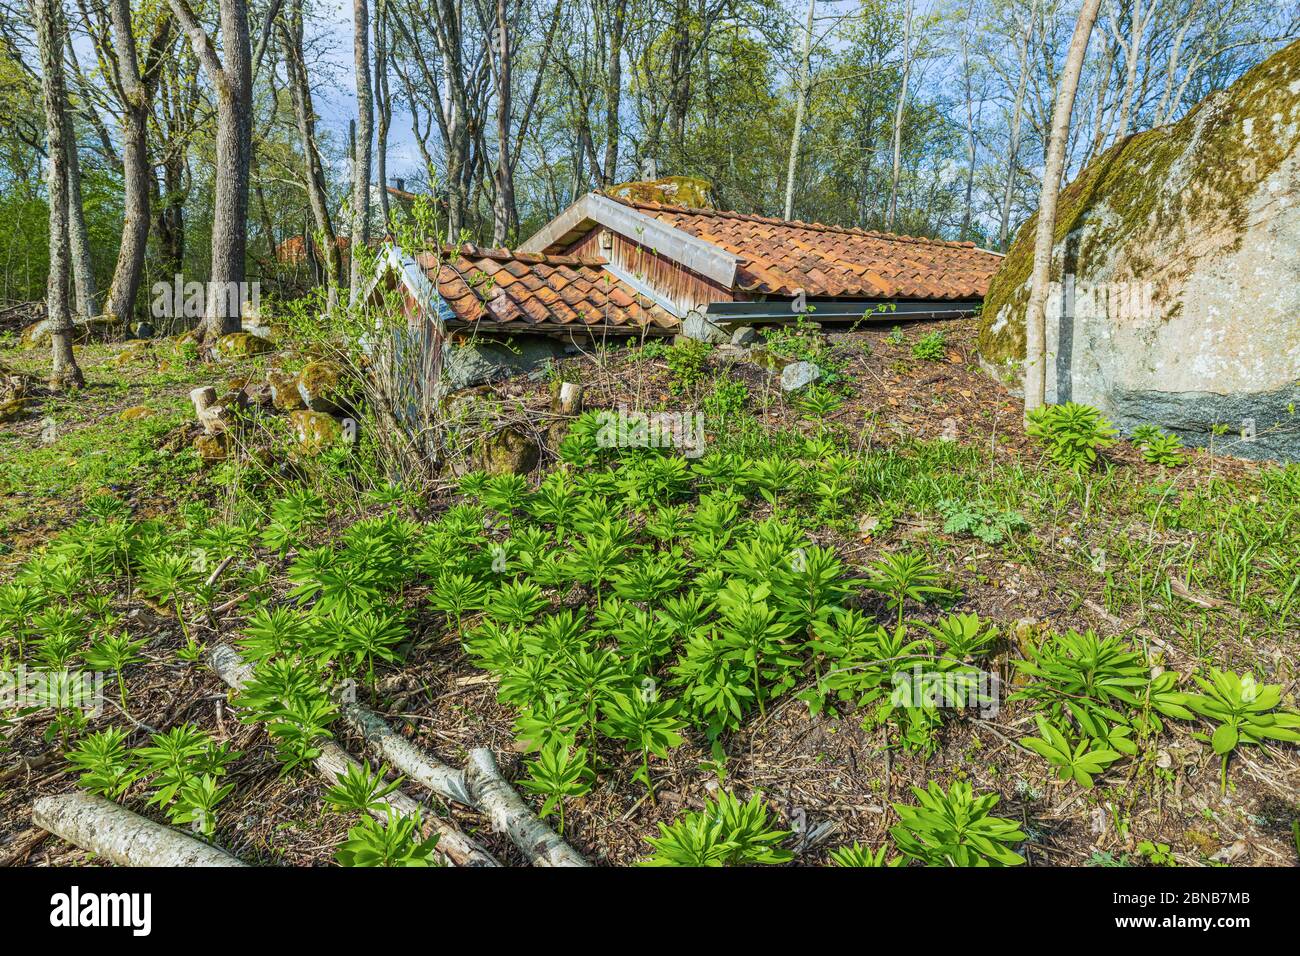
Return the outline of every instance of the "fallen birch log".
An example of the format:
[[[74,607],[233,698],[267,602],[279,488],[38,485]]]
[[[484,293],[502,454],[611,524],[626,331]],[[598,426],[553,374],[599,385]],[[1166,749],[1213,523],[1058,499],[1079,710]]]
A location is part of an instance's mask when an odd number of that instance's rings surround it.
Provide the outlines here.
[[[477,810],[488,816],[496,832],[505,832],[535,866],[588,866],[586,860],[536,816],[501,774],[490,751],[484,748],[471,751],[465,772],[458,770],[425,753],[398,733],[377,714],[355,703],[348,703],[342,707],[343,715],[365,740],[397,770],[444,798]]]
[[[488,851],[463,833],[451,823],[431,813],[410,797],[398,791],[384,797],[384,803],[399,814],[408,816],[418,813],[428,831],[439,833],[437,850],[456,866],[499,866]],[[207,657],[210,667],[231,688],[238,691],[253,677],[253,670],[231,646],[219,645],[208,650]],[[313,761],[317,772],[330,783],[334,783],[349,770],[361,766],[335,742],[323,737],[315,743],[321,754]],[[375,809],[372,814],[381,820],[386,818],[386,810]]]
[[[32,818],[34,824],[66,841],[120,866],[197,867],[242,867],[247,865],[230,854],[167,826],[148,819],[100,796],[79,792],[39,798],[33,803]]]
[[[501,774],[491,751],[486,748],[477,748],[470,751],[464,777],[467,787],[476,807],[490,817],[494,830],[507,833],[519,848],[524,851],[535,865],[546,866],[584,867],[590,864],[535,815]]]
[[[344,703],[341,709],[343,716],[356,731],[360,733],[368,745],[387,760],[394,768],[443,798],[471,808],[477,808],[467,789],[463,772],[440,761],[424,752],[398,733],[377,714],[355,703]]]

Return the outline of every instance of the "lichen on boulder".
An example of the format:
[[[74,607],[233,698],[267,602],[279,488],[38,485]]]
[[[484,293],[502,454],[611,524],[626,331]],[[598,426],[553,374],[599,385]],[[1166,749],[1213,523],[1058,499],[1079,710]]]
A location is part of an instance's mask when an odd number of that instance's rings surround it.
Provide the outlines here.
[[[540,456],[540,446],[534,438],[513,427],[507,426],[479,443],[478,452],[479,466],[487,475],[526,474],[537,466]]]
[[[227,360],[231,359],[244,358],[273,351],[275,347],[273,343],[267,339],[248,332],[233,332],[221,336],[216,341],[214,350],[218,358]]]
[[[1175,124],[1127,137],[1089,164],[1061,194],[1055,231],[1047,321],[1047,400],[1076,401],[1099,406],[1123,429],[1148,421],[1180,434],[1188,444],[1207,444],[1215,431],[1239,432],[1247,421],[1255,427],[1255,439],[1215,443],[1237,455],[1300,460],[1300,424],[1294,411],[1300,396],[1300,99],[1300,42],[1295,42],[1252,69],[1227,90],[1211,95]],[[984,366],[1010,385],[1019,386],[1025,347],[1024,324],[1037,219],[1033,216],[1021,229],[984,301],[978,347]]]
[[[309,454],[315,454],[339,442],[343,437],[343,426],[338,420],[326,413],[309,410],[300,410],[290,413],[289,418],[301,449]]]
[[[312,411],[330,414],[341,414],[352,410],[356,391],[355,384],[348,376],[340,364],[330,360],[317,360],[306,365],[298,375],[296,387],[303,404]]]

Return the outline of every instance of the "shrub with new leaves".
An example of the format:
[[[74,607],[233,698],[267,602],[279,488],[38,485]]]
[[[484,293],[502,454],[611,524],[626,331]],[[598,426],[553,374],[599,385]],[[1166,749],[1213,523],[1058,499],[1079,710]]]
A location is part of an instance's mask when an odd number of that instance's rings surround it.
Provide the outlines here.
[[[1039,442],[1050,460],[1077,472],[1090,468],[1097,462],[1099,451],[1115,443],[1116,430],[1097,408],[1072,402],[1057,405],[1044,405],[1030,412],[1027,428],[1028,434]]]

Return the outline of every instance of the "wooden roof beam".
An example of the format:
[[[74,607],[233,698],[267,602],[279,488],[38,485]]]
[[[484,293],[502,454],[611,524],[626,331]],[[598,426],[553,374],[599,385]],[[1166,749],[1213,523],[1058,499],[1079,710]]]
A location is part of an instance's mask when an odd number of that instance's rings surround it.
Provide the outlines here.
[[[690,271],[715,281],[727,288],[733,288],[740,257],[704,240],[686,233],[636,209],[592,191],[581,198],[519,247],[519,251],[541,253],[571,241],[596,226],[603,226],[672,260]]]

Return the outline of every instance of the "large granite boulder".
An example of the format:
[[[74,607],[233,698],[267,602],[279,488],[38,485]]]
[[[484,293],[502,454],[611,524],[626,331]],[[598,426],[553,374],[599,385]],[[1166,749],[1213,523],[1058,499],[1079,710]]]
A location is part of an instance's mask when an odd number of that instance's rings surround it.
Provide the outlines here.
[[[1091,163],[1061,195],[1051,271],[1054,284],[1047,315],[1047,401],[1074,401],[1099,406],[1124,430],[1148,421],[1180,434],[1188,444],[1206,444],[1214,430],[1228,430],[1214,445],[1244,457],[1300,460],[1300,45],[1297,41],[1250,71],[1228,90],[1212,95],[1176,124],[1128,137]],[[1025,342],[1024,324],[1036,222],[1032,217],[1021,229],[985,299],[979,338],[982,362],[1010,386],[1020,386]]]

